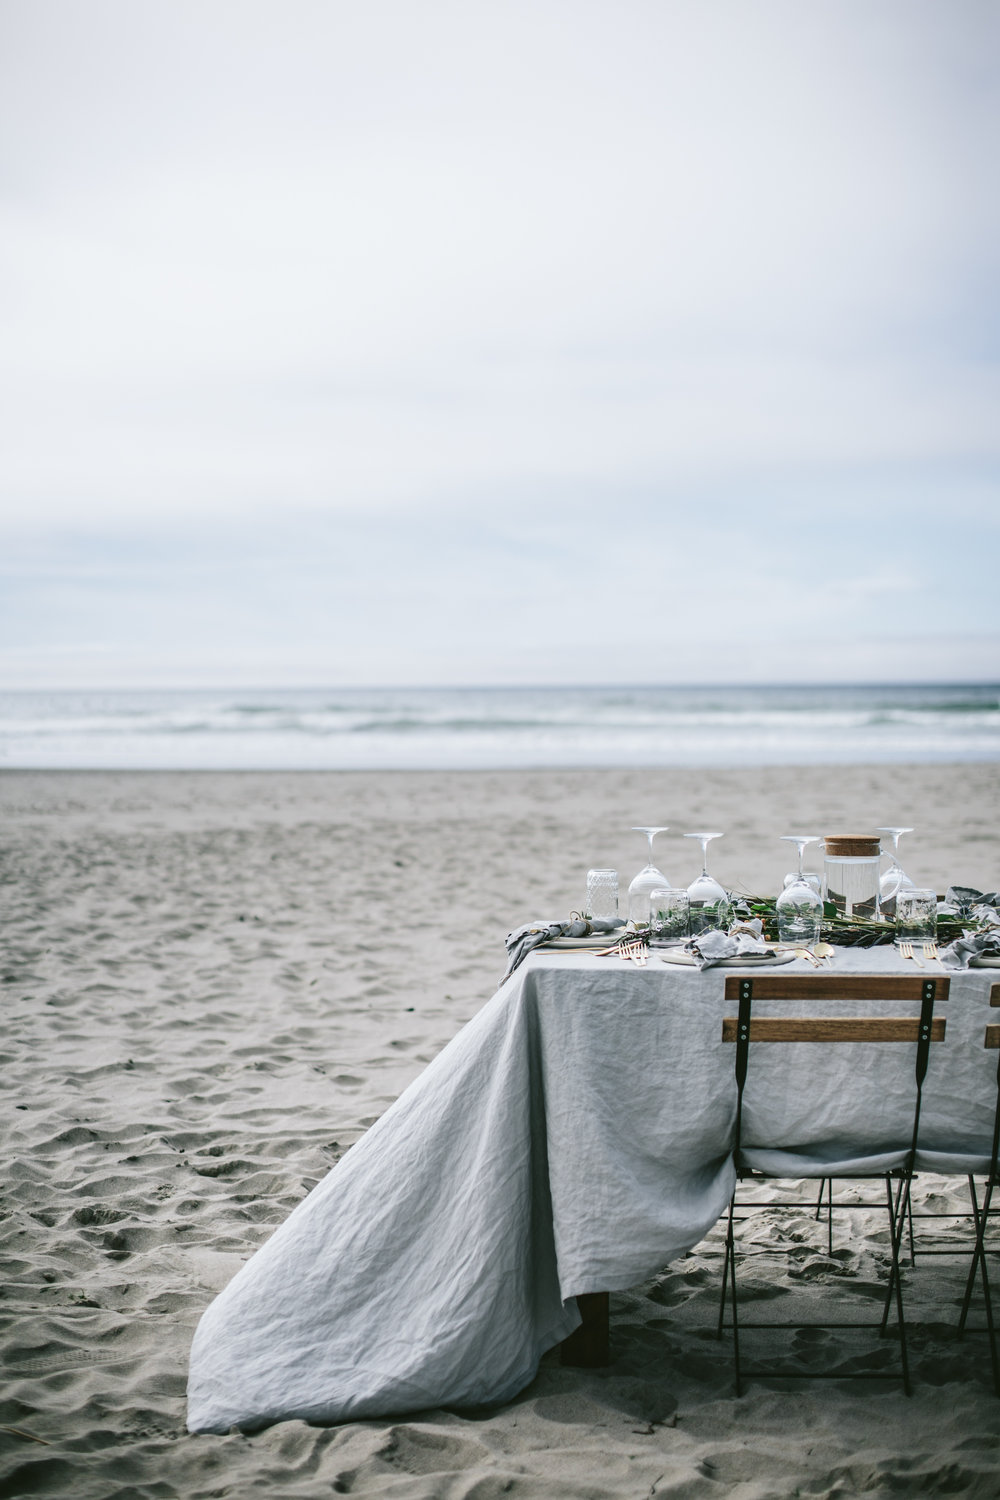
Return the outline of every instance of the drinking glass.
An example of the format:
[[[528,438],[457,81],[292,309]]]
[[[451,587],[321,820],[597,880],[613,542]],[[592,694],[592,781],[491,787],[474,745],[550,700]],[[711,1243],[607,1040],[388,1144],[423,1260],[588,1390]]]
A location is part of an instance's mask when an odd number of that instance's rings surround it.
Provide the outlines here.
[[[801,878],[814,889],[818,895],[822,896],[822,876],[816,872],[805,872],[800,876],[795,870],[785,874],[782,884],[784,889],[796,882]]]
[[[894,916],[898,893],[904,889],[912,888],[914,884],[901,868],[898,861],[898,843],[899,837],[915,830],[905,827],[881,827],[877,831],[891,836],[893,844],[889,865],[881,877],[879,905],[882,916]]]
[[[613,921],[618,915],[618,874],[616,869],[596,868],[588,871],[586,904],[584,913],[586,917]]]
[[[646,925],[649,921],[649,895],[654,889],[669,887],[670,883],[667,877],[653,863],[653,840],[658,833],[668,831],[669,825],[633,827],[632,831],[643,833],[648,839],[648,862],[630,883],[628,895],[629,901],[629,919],[636,925]]]
[[[810,843],[819,841],[820,836],[794,835],[783,835],[781,840],[795,843],[798,853],[798,869],[791,882],[786,884],[776,903],[779,938],[783,942],[810,946],[820,941],[823,915],[823,905],[821,897],[815,886],[803,870],[803,851]]]
[[[688,933],[689,917],[689,899],[687,891],[683,888],[661,887],[650,892],[650,946],[663,947],[682,942]]]
[[[702,873],[687,889],[690,907],[689,923],[692,935],[717,928],[725,929],[730,921],[731,909],[726,891],[707,871],[707,846],[710,841],[724,835],[718,832],[694,832],[685,834],[684,837],[698,840],[701,844],[703,859]]]
[[[898,888],[895,906],[895,917],[896,923],[895,942],[930,942],[936,940],[937,897],[935,891],[911,885]]]

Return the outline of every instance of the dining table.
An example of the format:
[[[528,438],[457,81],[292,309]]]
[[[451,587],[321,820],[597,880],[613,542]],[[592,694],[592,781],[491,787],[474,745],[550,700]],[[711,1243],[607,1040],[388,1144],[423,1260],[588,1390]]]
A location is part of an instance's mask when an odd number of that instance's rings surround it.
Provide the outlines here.
[[[751,968],[684,966],[652,951],[645,966],[614,956],[541,948],[533,952],[247,1262],[201,1317],[189,1359],[188,1426],[194,1432],[250,1430],[291,1418],[327,1423],[388,1416],[443,1406],[464,1409],[508,1401],[533,1379],[543,1355],[579,1329],[579,1297],[633,1288],[700,1243],[727,1208],[734,1187],[735,1049],[723,1042],[725,976]],[[829,1162],[885,1159],[909,1142],[913,1116],[913,1055],[908,1047],[812,1048],[794,1045],[766,1048],[744,1102],[744,1144],[793,1145]],[[951,979],[944,1040],[932,1046],[921,1117],[917,1171],[954,1172],[991,1137],[997,1097],[996,1057],[982,1046],[996,973],[985,967],[951,972],[928,959],[925,976]],[[863,976],[916,972],[892,947],[836,949],[832,971]],[[838,1002],[843,1014],[896,1013],[892,1002]],[[781,973],[814,972],[797,957]]]

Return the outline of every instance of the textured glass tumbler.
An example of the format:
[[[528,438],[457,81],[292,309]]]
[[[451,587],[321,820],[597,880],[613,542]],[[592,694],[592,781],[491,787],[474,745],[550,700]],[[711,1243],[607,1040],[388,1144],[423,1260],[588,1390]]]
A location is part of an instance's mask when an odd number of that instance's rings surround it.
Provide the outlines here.
[[[688,936],[689,918],[689,897],[685,888],[660,888],[650,892],[650,946],[666,946],[681,942]]]
[[[618,875],[615,869],[590,869],[587,874],[587,890],[585,911],[584,915],[590,918],[606,920],[615,920],[618,916]]]
[[[936,939],[937,896],[933,890],[913,887],[898,889],[896,896],[896,927],[895,942],[930,942]]]

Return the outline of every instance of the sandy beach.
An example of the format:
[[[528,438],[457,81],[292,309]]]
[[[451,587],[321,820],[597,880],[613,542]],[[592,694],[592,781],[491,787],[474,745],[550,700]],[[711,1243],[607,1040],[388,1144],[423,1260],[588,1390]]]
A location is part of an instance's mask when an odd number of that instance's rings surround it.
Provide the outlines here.
[[[183,1395],[192,1333],[212,1296],[494,991],[504,966],[504,933],[528,919],[562,916],[581,904],[587,867],[616,865],[625,881],[643,864],[643,842],[630,825],[676,820],[657,857],[675,883],[694,878],[696,849],[674,835],[707,824],[727,831],[712,851],[712,870],[731,888],[773,894],[790,860],[777,835],[806,827],[827,833],[913,823],[901,860],[918,884],[1000,886],[1000,769],[994,764],[716,770],[316,773],[7,772],[3,774],[3,1105],[0,1495],[79,1497],[399,1496],[409,1500],[603,1497],[840,1497],[944,1493],[992,1500],[1000,1488],[1000,1417],[982,1337],[952,1337],[961,1264],[943,1260],[913,1274],[915,1393],[859,1382],[753,1383],[742,1401],[733,1399],[728,1346],[703,1337],[694,1315],[714,1300],[720,1262],[716,1240],[612,1303],[613,1365],[604,1371],[566,1370],[550,1355],[532,1385],[504,1407],[469,1414],[439,1410],[324,1429],[290,1421],[253,1435],[189,1436]],[[836,1267],[808,1249],[816,1228],[806,1207],[788,1232],[806,1250],[776,1272],[822,1292],[839,1276],[878,1296],[874,1265],[885,1234],[874,1211],[843,1234]],[[953,1182],[922,1177],[916,1203],[947,1209],[965,1202]]]

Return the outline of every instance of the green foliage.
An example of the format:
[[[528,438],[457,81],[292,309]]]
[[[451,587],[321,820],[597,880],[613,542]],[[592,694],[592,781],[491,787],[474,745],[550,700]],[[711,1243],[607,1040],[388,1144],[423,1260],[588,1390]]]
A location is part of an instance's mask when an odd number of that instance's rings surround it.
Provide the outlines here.
[[[868,947],[893,943],[895,936],[895,923],[888,919],[875,920],[837,915],[834,903],[825,902],[822,939],[834,945],[849,947]],[[739,900],[740,914],[758,917],[764,922],[764,937],[771,941],[778,941],[778,931],[775,898],[749,896]],[[970,917],[942,916],[937,919],[937,941],[942,945],[947,945],[967,932],[979,930],[982,924]]]

